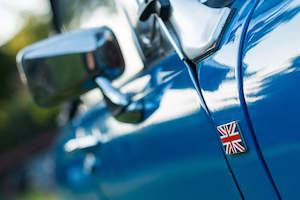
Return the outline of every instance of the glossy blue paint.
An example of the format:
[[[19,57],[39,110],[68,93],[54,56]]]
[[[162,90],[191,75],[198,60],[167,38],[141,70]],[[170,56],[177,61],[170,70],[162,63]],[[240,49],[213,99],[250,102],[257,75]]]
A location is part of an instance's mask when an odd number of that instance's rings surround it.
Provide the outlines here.
[[[61,134],[58,139],[55,145],[56,146],[55,153],[55,170],[56,182],[58,186],[57,189],[61,198],[64,199],[74,199],[83,200],[87,199],[92,200],[98,200],[100,196],[98,188],[95,179],[91,174],[84,171],[83,163],[86,158],[86,154],[82,153],[67,154],[64,150],[64,144],[68,141],[76,136],[76,127],[70,123],[68,126],[61,130]]]
[[[200,62],[197,66],[197,72],[200,85],[203,96],[212,118],[216,126],[224,124],[233,121],[238,121],[248,150],[246,153],[233,156],[227,156],[228,162],[239,185],[242,193],[246,199],[279,199],[275,189],[272,185],[272,180],[265,167],[263,158],[257,149],[257,145],[246,114],[243,107],[243,98],[241,98],[240,83],[241,82],[239,73],[241,49],[248,23],[252,16],[252,12],[257,4],[257,1],[250,0],[245,2],[237,1],[234,6],[237,9],[236,14],[224,38],[219,50],[215,54]]]
[[[298,106],[300,101],[300,96],[298,92],[298,86],[300,83],[300,75],[299,71],[300,63],[300,40],[298,39],[300,34],[300,0],[290,0],[288,1],[261,1],[255,11],[246,36],[243,52],[243,63],[242,67],[244,86],[244,92],[248,111],[259,146],[282,199],[299,199],[300,175],[299,167],[300,161],[299,153],[300,149],[299,118],[300,107]]]
[[[104,103],[100,102],[85,115],[77,118],[71,131],[79,130],[87,134],[92,134],[96,132],[109,138],[98,151],[92,152],[99,161],[100,165],[90,175],[90,179],[84,176],[81,182],[97,186],[96,192],[103,199],[117,200],[122,199],[152,199],[208,199],[224,199],[225,196],[229,196],[233,199],[242,199],[222,153],[222,149],[215,134],[215,128],[205,111],[201,106],[199,97],[189,76],[188,72],[183,63],[175,54],[168,58],[130,82],[122,88],[128,92],[134,91],[137,99],[141,98],[148,102],[155,102],[156,106],[149,105],[146,111],[148,118],[140,124],[128,124],[117,121],[111,116]],[[62,165],[69,162],[62,159],[57,162],[58,176],[65,176],[59,170],[68,171],[72,165]],[[72,190],[77,188],[72,185],[68,185]],[[57,155],[65,157],[73,157],[69,155]],[[58,180],[65,181],[65,177]],[[135,88],[141,88],[140,92]],[[63,140],[62,144],[67,140]]]
[[[138,124],[128,124],[117,121],[111,115],[104,102],[100,102],[83,115],[78,117],[62,131],[63,135],[58,141],[56,170],[58,183],[66,199],[108,199],[115,200],[128,199],[132,200],[139,199],[229,199],[291,199],[297,199],[298,193],[300,173],[298,169],[300,162],[298,155],[300,148],[300,137],[297,131],[299,109],[297,105],[300,99],[297,89],[299,83],[300,49],[299,34],[300,0],[279,1],[249,0],[234,2],[236,12],[223,38],[218,51],[197,64],[196,71],[197,78],[185,67],[183,62],[174,54],[160,63],[136,77],[121,88],[123,92],[132,94],[134,100],[142,100],[147,105],[145,111],[146,120]],[[215,127],[231,121],[238,121],[248,149],[246,153],[233,156],[225,156]],[[63,145],[78,134],[101,134],[107,139],[100,147],[88,152],[80,152],[69,154],[64,152]],[[93,170],[87,170],[86,161],[91,154],[96,160]],[[198,78],[199,84],[193,85]]]

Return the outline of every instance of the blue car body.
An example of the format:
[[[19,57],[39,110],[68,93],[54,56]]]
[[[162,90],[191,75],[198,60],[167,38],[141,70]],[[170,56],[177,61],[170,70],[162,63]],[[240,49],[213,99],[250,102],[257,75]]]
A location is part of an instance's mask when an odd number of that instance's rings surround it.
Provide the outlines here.
[[[174,52],[150,68],[143,70],[123,86],[150,105],[145,110],[146,120],[136,124],[128,124],[120,122],[113,118],[104,102],[100,101],[83,114],[77,116],[63,129],[56,148],[56,175],[62,194],[68,199],[109,199],[113,200],[168,199],[297,199],[299,195],[300,162],[298,154],[300,147],[300,134],[298,134],[300,96],[297,92],[297,87],[300,81],[299,66],[300,43],[298,39],[300,28],[300,1],[296,0],[279,1],[255,0],[235,1],[232,6],[235,12],[223,35],[222,39],[217,50],[193,66],[185,63]],[[238,121],[247,147],[247,152],[239,155],[225,155],[216,127],[232,121]],[[90,151],[69,154],[64,151],[64,144],[77,135],[78,131],[87,134],[97,133],[107,138],[106,142]],[[143,88],[138,90],[143,82]]]

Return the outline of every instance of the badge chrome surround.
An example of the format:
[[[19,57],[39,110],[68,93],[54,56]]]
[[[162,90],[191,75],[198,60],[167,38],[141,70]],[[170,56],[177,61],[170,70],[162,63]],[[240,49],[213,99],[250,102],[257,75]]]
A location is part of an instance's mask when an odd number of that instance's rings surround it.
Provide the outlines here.
[[[238,122],[234,121],[233,122],[229,122],[229,123],[218,126],[217,127],[218,132],[219,132],[222,144],[223,144],[224,150],[227,155],[243,153],[247,151],[247,149],[242,137]]]

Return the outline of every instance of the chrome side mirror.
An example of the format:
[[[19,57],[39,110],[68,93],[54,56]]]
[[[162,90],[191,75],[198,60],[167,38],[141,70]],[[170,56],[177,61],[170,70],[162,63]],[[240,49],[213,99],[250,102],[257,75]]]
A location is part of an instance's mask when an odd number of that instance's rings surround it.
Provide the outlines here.
[[[117,40],[112,31],[106,27],[87,29],[58,35],[32,45],[24,49],[18,54],[17,59],[18,66],[21,78],[28,86],[30,92],[37,104],[41,106],[51,106],[76,97],[96,87],[94,77],[101,76],[106,78],[110,81],[117,78],[123,73],[125,66],[124,60]]]

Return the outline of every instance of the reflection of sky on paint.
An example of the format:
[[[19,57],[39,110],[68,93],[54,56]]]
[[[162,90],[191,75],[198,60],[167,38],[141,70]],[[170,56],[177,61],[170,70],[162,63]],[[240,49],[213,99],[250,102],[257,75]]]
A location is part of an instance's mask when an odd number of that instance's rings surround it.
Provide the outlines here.
[[[48,13],[49,9],[49,4],[47,0],[27,0],[23,1],[17,0],[0,0],[0,25],[1,29],[0,34],[0,45],[4,44],[6,41],[10,39],[21,29],[24,22],[24,18],[23,14],[28,13],[37,14],[37,15],[41,14],[45,14]]]
[[[248,93],[247,100],[249,102],[254,102],[265,97],[269,93],[266,93],[272,81],[272,78],[288,74],[296,70],[300,70],[298,64],[293,65],[293,60],[299,56],[300,49],[299,34],[298,27],[300,26],[299,17],[300,6],[295,7],[293,4],[277,15],[273,16],[267,21],[269,23],[256,23],[262,25],[262,27],[250,27],[250,32],[249,41],[246,41],[246,53],[244,58],[245,76],[246,74],[245,84]],[[256,37],[258,42],[253,45],[254,42],[251,39]],[[255,77],[250,75],[255,74]]]

